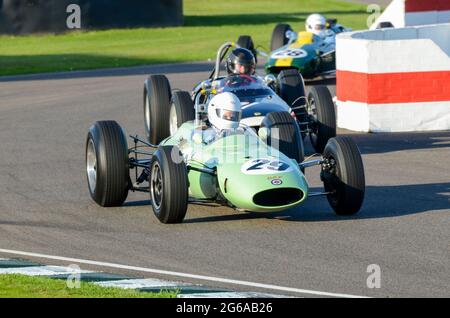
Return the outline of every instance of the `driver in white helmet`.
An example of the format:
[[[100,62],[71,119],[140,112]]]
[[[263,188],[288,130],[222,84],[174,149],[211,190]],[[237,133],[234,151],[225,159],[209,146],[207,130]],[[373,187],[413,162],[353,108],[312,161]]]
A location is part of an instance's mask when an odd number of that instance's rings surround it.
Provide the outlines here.
[[[242,113],[240,100],[236,95],[230,92],[226,92],[215,95],[208,104],[208,119],[209,125],[199,130],[194,131],[193,138],[192,136],[194,142],[208,144],[222,137],[235,133],[238,128]]]
[[[307,18],[306,23],[306,31],[313,33],[313,34],[322,38],[325,37],[326,33],[326,23],[327,23],[326,19],[323,15],[319,14],[312,14]]]

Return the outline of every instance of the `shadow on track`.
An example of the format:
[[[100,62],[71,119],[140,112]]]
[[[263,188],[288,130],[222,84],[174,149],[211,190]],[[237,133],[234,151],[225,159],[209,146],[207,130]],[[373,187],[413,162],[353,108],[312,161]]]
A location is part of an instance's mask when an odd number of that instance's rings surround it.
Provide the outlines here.
[[[366,133],[352,132],[347,130],[339,129],[338,135],[351,137],[357,144],[360,150],[363,155],[374,154],[379,154],[409,150],[422,150],[443,149],[448,148],[449,153],[450,155],[450,131],[423,132],[403,133]],[[305,157],[311,156],[315,154],[315,152],[311,144],[308,135],[304,140]]]
[[[308,89],[308,86],[327,85],[325,86],[336,86],[336,78],[317,78],[319,79],[305,80],[305,85]]]
[[[436,183],[434,184],[406,185],[392,186],[368,186],[366,190],[366,199],[361,210],[357,215],[344,217],[335,215],[328,203],[327,199],[324,197],[311,198],[302,205],[297,208],[275,213],[242,213],[230,214],[219,216],[207,216],[199,218],[187,218],[183,223],[221,222],[252,219],[275,219],[292,222],[307,222],[340,221],[364,219],[372,219],[393,217],[397,217],[433,211],[437,212],[448,209],[450,205],[450,183]],[[313,191],[318,191],[321,189],[310,189]]]
[[[450,131],[438,131],[434,132],[422,132],[400,133],[360,133],[344,132],[339,135],[349,135],[358,145],[362,154],[374,154],[408,150],[429,149],[437,149],[448,148],[450,155]]]

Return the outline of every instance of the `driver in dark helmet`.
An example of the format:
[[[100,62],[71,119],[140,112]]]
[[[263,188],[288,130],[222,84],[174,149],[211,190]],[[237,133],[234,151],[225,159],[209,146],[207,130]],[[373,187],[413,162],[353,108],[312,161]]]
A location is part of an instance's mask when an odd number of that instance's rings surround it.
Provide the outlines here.
[[[232,75],[246,75],[251,76],[255,73],[256,67],[256,63],[254,55],[251,51],[244,48],[235,48],[229,55],[226,62],[226,68],[229,76]]]
[[[228,75],[225,79],[224,84],[227,87],[237,88],[247,86],[256,81],[253,77],[255,73],[256,67],[256,63],[255,58],[252,52],[244,48],[235,48],[229,55],[226,61],[226,67]]]

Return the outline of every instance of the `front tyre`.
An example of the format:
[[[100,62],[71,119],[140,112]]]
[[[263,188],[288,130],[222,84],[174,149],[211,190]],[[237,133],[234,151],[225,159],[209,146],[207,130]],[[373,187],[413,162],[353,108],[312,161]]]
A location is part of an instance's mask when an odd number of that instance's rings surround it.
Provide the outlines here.
[[[309,134],[311,143],[317,153],[323,153],[325,147],[330,138],[336,137],[336,117],[334,105],[329,89],[325,86],[313,86],[308,95],[307,109]]]
[[[329,203],[337,215],[355,215],[360,209],[364,200],[365,190],[365,179],[363,163],[359,149],[352,139],[348,137],[342,137],[341,136],[330,139],[325,148],[323,155],[325,162],[322,166],[321,178],[324,184],[325,191],[331,193],[327,195]]]
[[[90,127],[86,144],[86,169],[89,192],[93,200],[101,206],[106,207],[121,206],[127,197],[130,184],[128,158],[128,147],[125,135],[118,123],[114,121],[99,121]]]
[[[175,146],[160,146],[153,156],[150,165],[150,174],[149,183],[150,197],[152,204],[152,208],[155,215],[161,223],[182,223],[186,214],[188,202],[188,186],[187,167],[183,160],[179,149]]]

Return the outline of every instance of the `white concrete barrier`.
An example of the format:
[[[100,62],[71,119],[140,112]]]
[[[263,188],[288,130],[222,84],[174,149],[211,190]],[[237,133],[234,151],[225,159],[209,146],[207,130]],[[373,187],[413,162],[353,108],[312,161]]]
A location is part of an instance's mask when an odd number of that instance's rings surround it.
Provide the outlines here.
[[[357,131],[387,132],[402,131],[450,130],[450,23],[437,25],[355,32],[337,35],[337,110],[339,127]]]
[[[450,0],[393,0],[389,6],[385,10],[382,14],[369,29],[376,29],[383,25],[383,23],[392,24],[395,28],[400,28],[408,26],[412,26],[443,23],[450,23]]]

